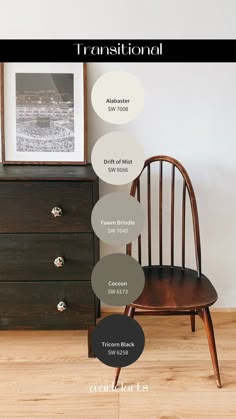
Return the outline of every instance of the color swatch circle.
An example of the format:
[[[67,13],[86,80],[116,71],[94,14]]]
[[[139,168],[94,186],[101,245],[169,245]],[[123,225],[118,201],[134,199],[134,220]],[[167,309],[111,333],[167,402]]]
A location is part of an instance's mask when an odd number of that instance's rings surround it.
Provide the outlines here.
[[[144,165],[144,152],[142,146],[132,137],[127,133],[118,131],[109,133],[101,137],[94,145],[91,156],[91,160],[93,168],[97,175],[104,181],[110,184],[117,185],[121,185],[126,184],[134,180],[140,173]]]
[[[93,209],[91,219],[92,227],[96,235],[103,241],[111,245],[122,245],[130,243],[140,235],[143,228],[145,219],[143,207],[141,205],[136,199],[127,193],[123,192],[115,192],[103,196],[96,204]]]
[[[102,302],[112,306],[122,306],[127,305],[135,301],[139,297],[143,290],[145,282],[144,272],[140,264],[132,257],[128,255],[119,253],[115,253],[103,257],[95,266],[92,273],[91,282],[94,293]]]
[[[144,105],[144,88],[141,82],[137,77],[130,73],[122,71],[112,71],[104,74],[96,81],[92,90],[91,99],[93,108],[100,118],[107,122],[114,124],[120,124],[127,123],[135,119],[143,109]]]
[[[92,344],[93,352],[100,361],[109,366],[114,367],[124,367],[129,365],[136,361],[139,358],[143,351],[145,343],[145,339],[143,331],[138,322],[132,318],[121,314],[115,314],[106,317],[100,321],[94,330],[92,336]]]

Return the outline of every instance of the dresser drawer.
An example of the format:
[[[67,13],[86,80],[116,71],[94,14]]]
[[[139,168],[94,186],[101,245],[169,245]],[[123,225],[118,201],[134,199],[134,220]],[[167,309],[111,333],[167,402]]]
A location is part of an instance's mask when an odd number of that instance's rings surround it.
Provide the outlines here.
[[[90,325],[95,323],[95,298],[91,287],[90,282],[62,281],[60,282],[24,282],[0,283],[0,329],[35,329],[39,330],[54,329],[85,329]],[[57,306],[60,301],[66,302],[66,309],[62,312],[57,310]]]
[[[16,233],[23,232],[92,232],[91,223],[91,213],[93,205],[93,186],[91,182],[49,181],[17,181],[0,182],[0,233],[12,232]],[[54,217],[51,212],[54,207],[60,207],[63,211],[62,216]]]
[[[0,281],[39,281],[78,280],[90,280],[92,271],[94,264],[94,257],[93,253],[94,245],[94,238],[92,233],[79,233],[39,234],[2,234],[0,238]],[[63,266],[59,267],[54,266],[54,261],[61,256],[64,260]]]

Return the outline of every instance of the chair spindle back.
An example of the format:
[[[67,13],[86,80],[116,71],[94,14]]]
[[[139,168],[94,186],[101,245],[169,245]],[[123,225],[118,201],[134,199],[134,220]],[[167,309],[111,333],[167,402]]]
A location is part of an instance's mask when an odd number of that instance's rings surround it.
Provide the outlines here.
[[[201,254],[200,235],[198,213],[196,199],[193,187],[191,181],[187,172],[180,162],[171,157],[161,155],[152,157],[146,160],[142,171],[138,177],[133,182],[131,187],[130,194],[134,197],[136,196],[138,201],[141,203],[141,187],[140,182],[142,174],[147,170],[147,229],[148,251],[148,266],[152,266],[152,253],[151,249],[152,245],[152,228],[151,221],[152,217],[151,194],[151,167],[153,163],[159,163],[159,200],[158,204],[159,218],[158,222],[159,226],[159,265],[163,266],[163,168],[165,162],[171,164],[171,179],[170,214],[170,264],[173,268],[175,260],[175,214],[175,198],[176,169],[182,176],[183,180],[183,184],[181,206],[182,218],[181,239],[182,243],[181,250],[181,260],[182,268],[185,269],[186,226],[186,197],[188,193],[192,217],[195,250],[196,264],[198,275],[201,276]],[[142,263],[142,235],[140,234],[138,238],[138,260],[141,265]],[[127,254],[131,255],[132,251],[132,243],[129,243],[126,248]]]

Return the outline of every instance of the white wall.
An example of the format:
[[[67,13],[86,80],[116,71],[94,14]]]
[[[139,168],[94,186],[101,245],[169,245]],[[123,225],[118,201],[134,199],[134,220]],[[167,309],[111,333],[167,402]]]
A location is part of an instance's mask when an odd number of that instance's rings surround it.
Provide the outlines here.
[[[88,76],[89,90],[100,75],[113,69],[121,69],[132,72],[142,80],[145,87],[145,110],[134,122],[118,128],[102,121],[96,116],[89,103],[89,144],[90,150],[97,139],[105,133],[115,129],[127,129],[144,145],[146,157],[162,153],[171,155],[183,162],[192,178],[198,201],[202,239],[203,261],[203,272],[209,276],[216,287],[219,295],[218,305],[224,307],[236,307],[236,282],[234,276],[234,266],[236,243],[236,193],[235,189],[236,177],[236,64],[94,64],[88,65]],[[99,8],[96,1],[64,0],[18,1],[9,0],[0,2],[1,25],[0,30],[0,38],[166,38],[236,38],[236,29],[234,18],[236,11],[236,4],[233,0],[165,1],[153,1],[122,0],[116,4],[109,0],[99,0]],[[101,195],[115,189],[101,182]],[[103,244],[101,250],[102,255],[115,250]]]
[[[0,9],[1,22],[0,29],[0,38],[96,38],[164,38],[228,38],[235,37],[235,12],[236,6],[234,0],[123,0],[116,1],[112,0],[8,0],[0,0]]]
[[[89,68],[90,87],[100,74],[115,68],[131,71],[142,80],[145,87],[145,105],[144,112],[133,122],[117,129],[126,129],[134,134],[139,141],[144,145],[146,157],[157,154],[165,154],[173,156],[183,162],[187,169],[194,185],[198,201],[202,242],[203,264],[203,272],[210,277],[218,290],[220,306],[236,307],[236,284],[234,274],[234,267],[236,244],[236,193],[235,189],[236,177],[236,126],[235,122],[236,106],[236,64],[175,64],[92,64]],[[104,133],[118,128],[100,121],[90,107],[89,116],[89,130],[90,146]],[[101,182],[101,195],[110,191],[114,188]],[[102,255],[110,252],[109,246],[102,245]]]

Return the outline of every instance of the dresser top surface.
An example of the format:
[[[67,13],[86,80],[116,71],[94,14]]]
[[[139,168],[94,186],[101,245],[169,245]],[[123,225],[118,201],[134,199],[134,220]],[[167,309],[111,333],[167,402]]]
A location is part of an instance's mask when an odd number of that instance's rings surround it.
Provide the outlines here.
[[[53,180],[57,181],[62,180],[67,181],[93,181],[97,180],[97,176],[92,168],[91,164],[82,166],[66,165],[55,165],[51,166],[47,165],[4,165],[0,164],[0,181],[31,180]]]

